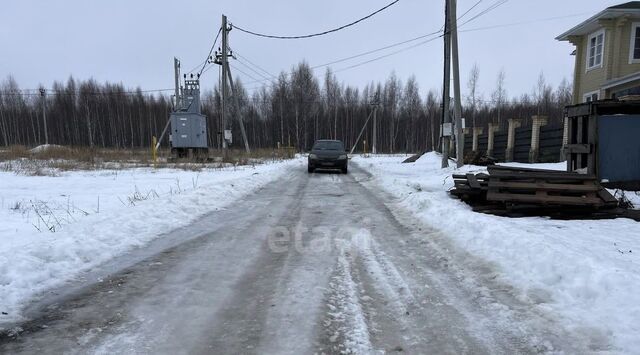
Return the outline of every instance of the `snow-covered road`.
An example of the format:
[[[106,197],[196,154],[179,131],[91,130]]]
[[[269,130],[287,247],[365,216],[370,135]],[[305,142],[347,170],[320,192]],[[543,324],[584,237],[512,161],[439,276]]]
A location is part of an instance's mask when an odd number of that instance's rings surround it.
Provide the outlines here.
[[[83,276],[100,282],[79,282],[31,307],[26,313],[32,320],[21,325],[20,331],[0,335],[0,353],[139,353],[143,354],[338,353],[411,353],[454,354],[567,352],[588,353],[609,349],[606,336],[594,330],[590,336],[570,334],[550,314],[513,296],[512,287],[497,280],[493,266],[452,246],[450,239],[417,220],[399,206],[400,201],[375,188],[368,173],[353,165],[349,175],[315,173],[309,176],[301,161],[277,180],[230,207],[206,215],[189,225],[174,231]]]

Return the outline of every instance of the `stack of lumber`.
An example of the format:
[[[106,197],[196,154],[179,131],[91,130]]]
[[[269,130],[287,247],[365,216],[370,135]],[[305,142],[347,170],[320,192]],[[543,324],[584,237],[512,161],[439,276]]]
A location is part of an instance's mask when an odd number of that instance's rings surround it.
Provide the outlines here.
[[[624,212],[618,208],[618,201],[605,189],[598,182],[596,176],[561,171],[495,166],[488,166],[488,173],[457,175],[453,175],[455,187],[449,192],[454,196],[468,203],[473,207],[474,211],[505,216],[519,217],[524,216],[549,216],[559,218],[615,218]]]
[[[486,166],[493,165],[499,161],[495,158],[488,156],[484,153],[479,151],[470,151],[465,154],[465,161],[464,159],[465,164],[468,164],[480,166]]]

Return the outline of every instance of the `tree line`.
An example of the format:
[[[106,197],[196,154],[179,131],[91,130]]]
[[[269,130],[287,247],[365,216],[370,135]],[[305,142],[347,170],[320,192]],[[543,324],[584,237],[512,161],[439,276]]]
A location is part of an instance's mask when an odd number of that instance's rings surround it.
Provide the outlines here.
[[[403,82],[392,72],[385,82],[373,82],[360,88],[339,82],[335,74],[329,68],[318,78],[306,62],[301,62],[288,72],[281,72],[278,77],[263,81],[258,87],[248,90],[238,76],[234,81],[239,108],[229,102],[228,119],[232,119],[233,145],[239,148],[242,144],[237,117],[242,115],[250,145],[256,148],[272,148],[278,145],[294,147],[299,150],[308,150],[316,139],[342,139],[348,147],[353,145],[373,109],[377,107],[377,147],[379,152],[415,152],[437,148],[442,111],[442,93],[438,90],[429,90],[425,96],[421,95],[417,80],[414,75]],[[52,144],[114,148],[141,148],[150,146],[152,137],[160,135],[172,109],[172,98],[170,94],[145,92],[138,88],[130,91],[121,84],[99,83],[92,79],[83,81],[70,78],[65,83],[57,82],[43,96],[37,91],[22,91],[15,80],[10,76],[0,83],[0,146],[18,145],[33,146],[45,143],[43,111],[46,107],[48,142]],[[534,115],[548,116],[551,124],[561,124],[564,106],[571,103],[571,84],[564,79],[556,89],[551,87],[541,73],[531,92],[510,98],[506,89],[507,76],[503,70],[498,73],[493,91],[486,97],[478,91],[479,68],[475,65],[470,73],[463,99],[463,115],[466,119],[466,126],[486,127],[488,122],[505,126],[508,118],[521,118],[528,120]],[[209,145],[217,148],[220,144],[221,97],[219,86],[202,93],[202,112],[207,116]],[[372,120],[364,132],[358,150],[362,150],[362,141],[371,142]],[[168,145],[166,137],[162,144]]]

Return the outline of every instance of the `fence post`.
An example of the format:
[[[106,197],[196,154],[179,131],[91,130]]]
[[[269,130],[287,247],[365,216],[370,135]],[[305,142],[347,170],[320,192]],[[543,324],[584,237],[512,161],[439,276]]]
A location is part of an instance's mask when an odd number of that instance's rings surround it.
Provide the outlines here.
[[[494,144],[495,132],[499,131],[499,124],[489,123],[488,125],[488,129],[487,156],[491,157],[493,156]]]
[[[509,162],[513,161],[515,142],[515,130],[520,127],[522,123],[522,119],[508,119],[508,130],[507,147],[505,153],[505,162]]]
[[[541,116],[533,115],[532,118],[532,126],[531,145],[529,155],[529,163],[537,163],[539,155],[540,131],[541,127],[548,124],[548,116]]]
[[[560,153],[560,157],[559,161],[568,160],[566,152],[566,146],[568,145],[569,141],[569,120],[566,116],[563,119],[563,134],[562,147]]]
[[[478,145],[479,135],[481,135],[483,132],[483,128],[481,127],[474,127],[473,130],[472,150],[472,151],[477,153],[478,149]]]

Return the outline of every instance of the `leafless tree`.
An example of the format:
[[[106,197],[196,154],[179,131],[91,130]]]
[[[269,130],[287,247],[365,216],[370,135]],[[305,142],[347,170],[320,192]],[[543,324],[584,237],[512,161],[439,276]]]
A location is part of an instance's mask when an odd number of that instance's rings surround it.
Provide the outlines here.
[[[476,128],[476,121],[475,117],[477,105],[478,94],[477,89],[478,91],[478,85],[480,72],[477,63],[474,64],[470,72],[469,77],[467,84],[467,88],[469,89],[469,95],[467,99],[471,116],[472,122],[472,126]]]

